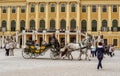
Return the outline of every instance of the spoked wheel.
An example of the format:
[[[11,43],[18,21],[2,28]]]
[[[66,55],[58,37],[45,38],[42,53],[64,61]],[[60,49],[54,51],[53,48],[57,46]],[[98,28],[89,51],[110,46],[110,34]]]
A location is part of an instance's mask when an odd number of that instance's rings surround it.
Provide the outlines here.
[[[53,59],[54,60],[59,58],[59,54],[58,54],[56,49],[55,48],[51,48],[50,56],[52,60]]]
[[[22,52],[22,54],[23,58],[27,59],[31,58],[30,54],[31,55],[30,49],[24,48]]]

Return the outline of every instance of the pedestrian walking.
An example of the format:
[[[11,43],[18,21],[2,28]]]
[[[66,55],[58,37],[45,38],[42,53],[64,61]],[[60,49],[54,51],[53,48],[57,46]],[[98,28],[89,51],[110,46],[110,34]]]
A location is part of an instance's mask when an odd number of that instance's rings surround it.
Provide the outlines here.
[[[95,54],[96,46],[93,44],[92,43],[91,49],[92,57],[97,56]]]
[[[96,50],[96,53],[98,61],[97,69],[99,70],[100,67],[102,69],[103,68],[102,65],[103,55],[105,51],[105,50],[101,42],[100,43],[99,41],[98,46]]]
[[[110,45],[109,52],[110,56],[113,57],[114,53],[114,46],[112,45]]]
[[[9,52],[10,48],[9,46],[9,42],[6,42],[5,47],[6,52],[5,55],[8,56],[9,56]]]

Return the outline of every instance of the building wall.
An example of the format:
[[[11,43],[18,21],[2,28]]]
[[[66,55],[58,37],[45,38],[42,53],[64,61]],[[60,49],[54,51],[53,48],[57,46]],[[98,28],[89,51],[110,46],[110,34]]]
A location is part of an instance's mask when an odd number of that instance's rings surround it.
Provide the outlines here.
[[[114,1],[106,0],[68,0],[48,0],[0,0],[0,27],[2,27],[2,21],[5,20],[7,21],[7,31],[3,34],[8,35],[9,35],[8,31],[9,32],[12,34],[16,33],[10,31],[11,25],[11,21],[14,20],[16,21],[16,31],[20,31],[20,21],[23,20],[25,21],[25,29],[30,29],[30,20],[35,20],[35,29],[38,30],[39,28],[40,19],[41,20],[45,20],[45,28],[48,29],[50,28],[50,21],[51,19],[55,20],[56,24],[55,25],[56,29],[60,29],[60,22],[62,19],[66,20],[66,29],[69,30],[70,28],[70,22],[72,19],[76,20],[76,23],[77,29],[81,30],[81,24],[82,20],[86,20],[87,22],[87,32],[96,36],[101,29],[102,24],[102,20],[107,20],[107,22],[109,29],[112,27],[112,22],[115,18],[118,22],[118,27],[120,27],[120,1],[118,0],[112,0]],[[113,44],[113,39],[118,39],[118,46],[115,47],[120,47],[119,43],[120,45],[119,39],[120,41],[119,31],[117,32],[107,31],[109,32],[102,32],[100,33],[104,35],[104,38],[108,40],[108,44]],[[91,30],[91,24],[92,20],[96,20],[97,22],[97,31],[93,32]],[[71,4],[76,4],[76,10],[75,12],[71,12]],[[45,12],[40,12],[40,5],[43,4],[45,5]],[[33,13],[30,12],[31,6],[32,4],[35,5],[35,12]],[[105,5],[107,6],[107,12],[102,12],[102,6]],[[55,4],[55,12],[51,12],[51,4]],[[61,12],[61,4],[65,4],[65,12]],[[113,5],[117,5],[117,12],[112,12]],[[96,5],[96,12],[92,12],[92,5]],[[85,5],[86,7],[86,11],[84,14],[82,11],[82,6]],[[7,9],[7,11],[6,13],[2,13],[2,10],[5,5]],[[15,6],[16,8],[16,13],[12,13],[12,7]],[[25,13],[21,13],[21,9],[23,5],[25,8]],[[4,32],[1,32],[1,36],[3,33]]]

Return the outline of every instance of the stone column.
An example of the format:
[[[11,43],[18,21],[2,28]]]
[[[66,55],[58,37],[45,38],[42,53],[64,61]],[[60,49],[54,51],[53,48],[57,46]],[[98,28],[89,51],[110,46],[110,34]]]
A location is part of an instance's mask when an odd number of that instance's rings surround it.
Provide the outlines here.
[[[3,34],[2,36],[2,48],[4,48],[4,42],[5,40]]]
[[[19,47],[18,36],[18,31],[16,31],[16,41],[17,45],[16,45],[18,49]]]
[[[1,23],[2,25],[1,17],[2,11],[2,7],[0,5],[0,27],[2,26]]]
[[[109,30],[111,30],[112,25],[111,22],[112,24],[111,16],[112,8],[111,10],[111,5],[109,5],[108,8],[108,22]]]
[[[45,23],[46,21],[45,29],[46,29],[50,28],[48,26],[48,2],[46,2],[46,19]]]
[[[16,25],[17,23],[16,30],[19,31],[20,29],[20,20],[19,18],[20,14],[19,16],[20,12],[20,8],[21,7],[17,6],[17,20]]]
[[[87,26],[87,32],[91,32],[91,25],[90,27],[91,23],[91,16],[90,5],[88,5],[88,19],[87,23],[88,21]]]
[[[29,12],[29,3],[27,1],[26,13],[26,24],[25,29],[27,29],[28,31],[29,27],[29,21],[28,23],[29,19],[28,20]]]
[[[36,15],[35,22],[36,20],[36,25],[35,29],[38,30],[39,26],[38,21],[38,11],[39,13],[38,9],[39,11],[39,6],[38,5],[40,4],[36,3],[35,8],[36,12],[35,10]]]
[[[119,7],[119,21],[117,22],[119,22],[118,26],[120,27],[120,4]]]
[[[67,25],[66,30],[70,30],[69,27],[70,27],[69,22],[69,14],[70,10],[69,12],[70,9],[69,2],[67,2],[67,16],[66,27]]]
[[[10,6],[8,6],[7,10],[8,8],[7,13],[7,30],[11,30],[10,25],[11,27],[10,16],[10,12],[11,14],[10,10]]]
[[[67,25],[66,30],[67,30],[66,33],[66,40],[65,38],[67,44],[68,42],[69,44],[69,34],[68,33],[70,29],[70,24],[68,23],[70,23],[69,19],[70,7],[69,2],[67,2],[67,16],[66,27]]]
[[[98,9],[98,25],[97,30],[100,31],[101,29],[101,6],[99,4]]]
[[[25,49],[26,41],[26,33],[24,33],[24,40],[23,38],[24,42],[24,47]]]
[[[56,18],[57,16],[56,21],[56,29],[59,29],[59,9],[60,11],[59,6],[59,2],[57,2],[57,9],[56,13],[57,11]]]
[[[76,37],[76,43],[78,43],[79,39],[79,35],[78,31],[80,30],[80,2],[78,0],[77,4],[78,2],[77,7],[77,29],[76,34],[77,32]],[[80,39],[81,41],[81,38]]]
[[[24,29],[22,32],[22,48],[24,48]]]
[[[35,31],[32,31],[32,40],[35,40]]]

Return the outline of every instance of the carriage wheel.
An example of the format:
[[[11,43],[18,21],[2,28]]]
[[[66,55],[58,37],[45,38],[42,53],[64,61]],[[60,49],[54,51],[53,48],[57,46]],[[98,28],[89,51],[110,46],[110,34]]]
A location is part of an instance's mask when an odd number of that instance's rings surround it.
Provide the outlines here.
[[[50,57],[50,58],[54,60],[60,57],[58,56],[60,55],[57,55],[55,51],[57,50],[53,48],[51,48]]]
[[[22,54],[23,58],[27,59],[31,58],[30,57],[31,52],[29,50],[31,49],[24,48],[22,52]]]

